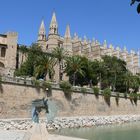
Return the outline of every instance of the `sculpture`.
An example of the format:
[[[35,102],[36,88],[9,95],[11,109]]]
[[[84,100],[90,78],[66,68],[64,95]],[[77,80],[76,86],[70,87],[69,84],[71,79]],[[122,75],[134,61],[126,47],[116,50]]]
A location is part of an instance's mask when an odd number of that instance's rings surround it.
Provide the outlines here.
[[[32,114],[32,118],[33,122],[38,123],[39,123],[39,113],[43,110],[45,110],[47,114],[48,112],[49,114],[48,107],[48,103],[47,105],[48,99],[42,98],[44,99],[37,99],[32,102],[33,107]]]

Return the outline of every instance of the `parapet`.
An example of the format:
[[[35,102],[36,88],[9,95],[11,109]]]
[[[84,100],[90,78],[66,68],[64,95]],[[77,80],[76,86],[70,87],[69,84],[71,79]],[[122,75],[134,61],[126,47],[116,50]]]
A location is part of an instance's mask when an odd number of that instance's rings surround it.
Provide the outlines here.
[[[7,32],[6,34],[9,36],[18,36],[18,33],[16,32]]]

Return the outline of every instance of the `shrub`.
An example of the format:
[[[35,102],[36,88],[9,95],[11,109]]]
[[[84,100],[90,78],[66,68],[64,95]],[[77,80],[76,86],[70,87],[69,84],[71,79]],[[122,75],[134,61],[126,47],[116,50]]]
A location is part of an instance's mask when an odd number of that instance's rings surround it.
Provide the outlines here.
[[[134,98],[133,93],[130,93],[129,98],[132,105],[133,105],[133,100]]]
[[[96,98],[98,99],[99,97],[99,88],[97,87],[93,87],[93,91],[94,93]]]
[[[136,106],[137,106],[137,102],[138,98],[137,93],[133,93],[134,100],[133,98],[133,100]]]
[[[131,103],[137,105],[138,96],[137,93],[130,93],[129,100],[130,98]]]
[[[51,83],[44,81],[42,85],[43,90],[46,91],[47,91],[47,96],[51,96],[52,94],[52,88]]]
[[[40,81],[35,79],[34,79],[31,81],[32,83],[35,87],[38,92],[40,92]]]
[[[60,84],[60,89],[61,87],[67,100],[70,101],[71,99],[72,89],[72,85],[67,81],[62,81]]]
[[[40,85],[40,81],[38,80],[34,80],[33,82],[36,87],[38,88]]]
[[[107,89],[104,89],[103,93],[104,99],[108,106],[110,106],[110,100],[111,92],[110,88],[105,88]]]
[[[124,93],[124,98],[127,99],[127,94],[129,93]]]
[[[137,95],[137,99],[140,100],[140,93],[138,94]]]
[[[118,105],[119,107],[119,97],[120,97],[119,93],[117,93],[115,99],[117,107]]]
[[[85,94],[86,94],[87,90],[86,88],[82,87],[81,90],[82,93]]]

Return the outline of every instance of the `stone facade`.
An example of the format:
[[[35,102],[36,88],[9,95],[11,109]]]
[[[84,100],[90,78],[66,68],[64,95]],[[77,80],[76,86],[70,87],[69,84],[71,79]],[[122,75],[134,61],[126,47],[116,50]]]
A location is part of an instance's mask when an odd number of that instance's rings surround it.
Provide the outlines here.
[[[79,38],[77,34],[75,33],[73,37],[71,37],[70,28],[69,24],[68,26],[67,24],[66,31],[64,37],[60,36],[58,32],[58,23],[56,19],[56,15],[57,14],[53,13],[52,19],[50,24],[48,36],[46,36],[46,31],[44,23],[44,21],[41,22],[41,25],[39,31],[37,43],[41,46],[43,51],[46,52],[50,52],[50,54],[54,47],[63,47],[69,54],[70,55],[79,55],[84,56],[92,60],[101,60],[101,57],[105,55],[114,56],[115,56],[123,60],[127,63],[127,68],[134,74],[138,73],[139,71],[139,63],[140,57],[139,59],[139,54],[131,50],[130,53],[126,50],[126,46],[122,51],[119,47],[114,48],[113,44],[107,45],[106,39],[103,44],[94,39],[91,41],[86,38],[86,36],[84,36],[84,39]]]
[[[140,100],[138,100],[137,105],[131,103],[129,99],[121,98],[119,99],[119,103],[117,106],[115,99],[115,97],[111,97],[111,106],[109,107],[104,100],[103,96],[99,96],[99,99],[96,98],[94,94],[90,94],[74,93],[72,95],[72,99],[70,102],[66,99],[64,94],[63,91],[53,89],[52,92],[52,96],[48,98],[51,100],[56,103],[57,109],[57,115],[55,115],[59,117],[86,116],[92,116],[105,115],[103,116],[110,115],[139,115],[140,113]],[[32,86],[20,85],[19,84],[3,83],[2,86],[3,92],[0,92],[0,119],[13,118],[30,118],[31,116],[32,105],[32,101],[36,99],[41,99],[46,96],[46,91],[45,93],[42,89],[38,90],[38,89]],[[44,112],[41,116],[43,115],[44,118]]]
[[[76,32],[72,38],[70,31],[70,27],[71,26],[67,25],[65,34],[64,36],[60,36],[58,30],[58,23],[57,21],[55,12],[54,12],[50,23],[48,36],[47,34],[46,36],[46,31],[44,21],[42,20],[39,30],[38,34],[38,38],[36,43],[41,47],[44,52],[48,52],[51,53],[53,49],[54,48],[59,47],[63,47],[69,54],[70,55],[79,55],[84,56],[92,60],[101,60],[101,57],[105,55],[114,56],[124,60],[127,64],[127,68],[134,74],[138,73],[139,71],[140,55],[132,50],[131,50],[129,54],[125,47],[122,51],[119,47],[114,48],[114,46],[110,44],[109,46],[105,40],[103,44],[94,39],[91,41],[86,38],[84,35],[84,39],[79,38]],[[25,62],[27,55],[22,53],[23,52],[18,51],[17,37],[17,33],[15,33],[11,32],[6,34],[0,35],[0,71],[2,75],[9,75],[13,76],[14,71],[15,69],[20,67],[23,62]],[[58,81],[58,66],[56,66],[55,71],[55,75],[54,80]]]
[[[2,75],[10,75],[12,76],[16,68],[17,60],[17,41],[18,37],[17,33],[13,32],[9,32],[5,34],[0,34],[0,71]]]

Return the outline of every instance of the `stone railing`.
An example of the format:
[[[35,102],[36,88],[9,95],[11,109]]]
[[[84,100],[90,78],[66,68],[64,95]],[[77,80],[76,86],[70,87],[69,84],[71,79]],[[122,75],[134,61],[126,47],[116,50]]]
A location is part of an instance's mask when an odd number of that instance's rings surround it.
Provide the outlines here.
[[[2,82],[5,83],[18,84],[16,85],[30,86],[35,87],[35,85],[34,81],[28,78],[16,77],[9,77],[3,76],[2,78]],[[72,89],[73,92],[77,92],[81,93],[83,92],[82,89],[84,89],[84,93],[89,94],[94,94],[93,89],[88,87],[83,87],[85,88],[78,86],[73,86]],[[49,82],[51,85],[52,89],[61,90],[59,83],[53,82]],[[111,95],[113,97],[117,97],[119,93],[119,97],[121,98],[124,98],[125,96],[125,94],[123,93],[112,92]],[[104,91],[100,90],[99,93],[99,95],[102,95],[102,92]],[[42,80],[38,80],[40,81],[40,86],[44,81]],[[127,97],[129,97],[129,94],[127,94]]]
[[[2,77],[2,82],[13,83],[14,84],[27,85],[33,85],[33,81],[31,80],[25,79],[27,78],[15,77],[4,77],[6,76]]]
[[[113,97],[117,97],[119,93],[119,97],[121,98],[124,98],[125,97],[125,93],[113,92],[111,92],[111,96]],[[88,87],[84,87],[85,91],[84,92],[88,94],[94,94],[94,93],[93,89]],[[75,86],[74,86],[73,89],[74,92],[80,92],[81,94],[83,87]],[[99,95],[102,95],[103,91],[104,90],[99,90]],[[129,94],[127,94],[127,97],[129,97]]]
[[[33,80],[30,78],[15,77],[9,77],[3,76],[2,79],[3,84],[4,83],[8,83],[22,85],[31,86],[35,86],[35,84],[34,80]],[[60,89],[60,87],[58,83],[54,82],[48,82],[51,84],[52,88],[56,89]],[[40,82],[40,84],[44,82],[44,80],[39,80]]]

